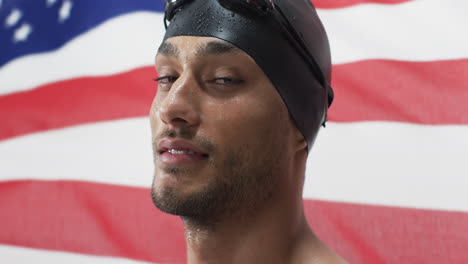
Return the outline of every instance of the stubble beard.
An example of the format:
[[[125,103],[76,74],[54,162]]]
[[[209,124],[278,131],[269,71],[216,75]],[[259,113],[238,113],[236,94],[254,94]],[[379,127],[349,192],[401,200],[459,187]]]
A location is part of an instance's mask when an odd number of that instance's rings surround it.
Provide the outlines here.
[[[153,203],[162,211],[171,214],[181,216],[186,224],[195,225],[199,228],[213,227],[219,222],[236,214],[246,218],[253,213],[273,195],[274,190],[278,184],[279,172],[278,168],[280,156],[276,150],[265,151],[260,155],[255,155],[252,148],[245,146],[228,154],[226,159],[218,165],[214,162],[209,161],[209,166],[219,174],[199,191],[184,195],[178,192],[176,188],[166,187],[158,190],[153,183],[152,193]],[[172,166],[162,168],[166,173],[181,174],[192,173],[188,169]]]

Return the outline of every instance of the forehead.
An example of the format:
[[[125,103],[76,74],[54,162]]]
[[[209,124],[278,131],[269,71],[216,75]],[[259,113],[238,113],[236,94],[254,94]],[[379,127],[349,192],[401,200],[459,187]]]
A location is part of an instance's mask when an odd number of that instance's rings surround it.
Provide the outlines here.
[[[162,43],[158,50],[157,56],[172,57],[181,59],[198,58],[203,58],[217,56],[235,55],[240,59],[245,59],[254,62],[252,58],[243,51],[235,46],[226,41],[211,37],[182,36],[176,36],[168,39]]]

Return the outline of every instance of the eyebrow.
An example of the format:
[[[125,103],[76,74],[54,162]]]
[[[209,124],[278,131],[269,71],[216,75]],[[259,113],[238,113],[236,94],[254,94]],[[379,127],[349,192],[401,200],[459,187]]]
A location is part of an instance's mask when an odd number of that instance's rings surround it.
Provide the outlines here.
[[[164,55],[167,56],[171,56],[178,57],[179,53],[180,53],[178,48],[174,45],[170,43],[164,42],[163,42],[159,48],[158,50],[158,54]]]
[[[240,50],[231,44],[226,42],[216,41],[211,41],[207,43],[198,47],[196,54],[198,56],[223,55],[224,53],[237,52]]]
[[[216,41],[211,41],[207,43],[199,46],[195,54],[197,56],[205,56],[220,55],[232,52],[237,52],[241,50],[231,44],[226,42]],[[158,54],[166,56],[170,56],[177,57],[179,56],[180,52],[177,46],[171,43],[165,42],[161,44],[158,50]]]

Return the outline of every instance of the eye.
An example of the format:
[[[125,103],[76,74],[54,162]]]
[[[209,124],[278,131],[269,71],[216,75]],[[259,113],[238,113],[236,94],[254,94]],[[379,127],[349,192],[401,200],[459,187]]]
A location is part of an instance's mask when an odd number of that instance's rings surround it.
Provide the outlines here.
[[[243,80],[229,77],[223,77],[219,78],[216,78],[211,81],[213,83],[221,85],[232,85],[239,84],[243,83]]]
[[[179,77],[166,75],[167,76],[161,76],[158,78],[154,79],[158,84],[158,90],[164,90],[168,91],[171,87],[173,83],[177,80],[177,78]]]
[[[173,76],[161,76],[158,78],[154,79],[154,81],[158,82],[160,84],[169,84],[175,82],[177,79],[177,77]]]

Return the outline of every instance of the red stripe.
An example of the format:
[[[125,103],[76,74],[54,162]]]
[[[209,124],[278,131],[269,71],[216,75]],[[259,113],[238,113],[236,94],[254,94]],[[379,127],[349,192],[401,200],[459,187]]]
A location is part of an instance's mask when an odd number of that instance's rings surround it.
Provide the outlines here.
[[[17,181],[0,183],[0,217],[2,224],[0,231],[0,243],[3,244],[97,255],[126,257],[133,259],[155,262],[185,262],[185,245],[181,221],[176,217],[160,213],[152,204],[149,189],[80,182],[65,182]],[[468,213],[410,209],[307,200],[304,204],[309,221],[319,236],[328,244],[352,263],[468,263],[468,252],[465,248],[468,243]]]
[[[331,121],[340,122],[348,122],[372,120],[394,121],[424,124],[468,124],[468,85],[466,81],[468,70],[468,59],[461,60],[436,61],[428,62],[407,62],[387,60],[373,60],[337,65],[333,69],[332,85],[335,91],[335,100],[330,110],[329,117]]]
[[[142,116],[146,116],[149,112],[151,102],[156,92],[156,85],[152,80],[156,75],[155,67],[144,67],[124,73],[110,76],[78,78],[49,84],[27,91],[4,96],[0,96],[0,122],[3,126],[0,130],[0,140],[29,133],[75,125],[84,123]]]
[[[178,218],[161,213],[152,206],[149,189],[114,186],[80,182],[59,182],[17,181],[0,183],[0,217],[1,221],[0,234],[0,244],[4,244],[54,250],[66,251],[97,255],[126,257],[133,259],[156,262],[180,262],[185,259],[185,245],[182,226]]]
[[[360,4],[370,3],[379,4],[398,4],[408,2],[413,0],[312,0],[316,8],[342,8]]]
[[[330,111],[329,120],[337,122],[346,122],[376,120],[408,122],[423,124],[468,124],[468,95],[465,77],[468,70],[468,59],[460,60],[425,62],[410,62],[383,60],[370,60],[334,66],[333,79],[332,84],[335,90],[336,98]],[[82,78],[53,83],[28,91],[4,96],[0,96],[0,122],[3,126],[0,130],[0,140],[33,132],[92,122],[147,115],[156,87],[151,80],[155,75],[154,67],[147,67],[116,75],[103,77]]]

